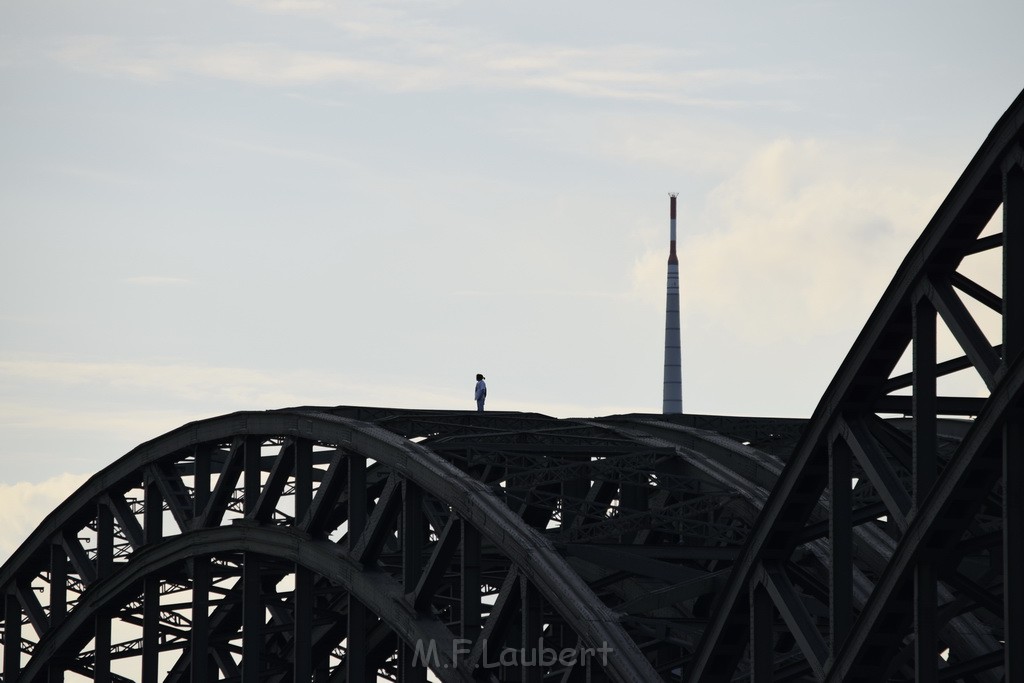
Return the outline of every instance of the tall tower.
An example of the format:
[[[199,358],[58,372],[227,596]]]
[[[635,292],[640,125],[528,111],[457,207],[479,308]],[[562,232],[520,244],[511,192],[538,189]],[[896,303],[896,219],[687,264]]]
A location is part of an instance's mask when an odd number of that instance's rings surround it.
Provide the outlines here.
[[[677,193],[670,193],[670,249],[668,261],[665,339],[664,379],[663,388],[663,414],[682,413],[681,347],[680,340],[680,315],[678,261],[676,253],[676,203]]]

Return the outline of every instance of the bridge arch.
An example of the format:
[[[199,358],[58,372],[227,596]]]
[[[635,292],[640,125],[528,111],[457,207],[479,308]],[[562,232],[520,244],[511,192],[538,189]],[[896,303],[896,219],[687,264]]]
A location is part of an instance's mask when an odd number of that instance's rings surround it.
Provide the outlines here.
[[[473,643],[483,636],[502,644],[516,621],[523,632],[540,634],[547,611],[556,614],[567,630],[566,647],[607,649],[606,674],[618,680],[648,680],[656,674],[609,610],[540,534],[528,526],[490,489],[421,446],[373,425],[313,410],[236,413],[190,424],[144,444],[93,477],[50,516],[2,569],[0,580],[9,592],[4,635],[21,637],[21,615],[36,632],[32,656],[24,665],[5,647],[5,680],[37,680],[46,667],[75,666],[52,655],[69,642],[80,644],[89,627],[148,574],[152,560],[165,548],[168,562],[216,554],[211,547],[296,563],[326,578],[348,593],[349,604],[340,614],[351,620],[349,610],[367,608],[402,639],[400,657],[410,658],[413,645],[428,636],[445,654],[436,671],[445,680],[465,680],[486,653],[475,650],[454,667],[452,641],[459,636]],[[493,567],[480,568],[482,544],[506,559],[496,582]],[[110,666],[101,647],[110,636],[96,637],[91,669]],[[459,598],[459,611],[433,602],[442,583],[448,599]],[[296,595],[289,604],[293,629],[304,629]],[[260,631],[283,628],[272,618],[242,625]],[[84,547],[77,536],[85,529],[96,533],[95,547]],[[499,583],[495,605],[485,603],[488,581]],[[451,572],[460,573],[463,595],[451,595]],[[246,598],[243,579],[234,590],[244,600],[263,600],[258,589]],[[246,675],[243,655],[242,678],[264,680],[268,672],[261,668]],[[250,660],[264,650],[262,640],[249,640]],[[353,631],[344,658],[354,658]],[[76,599],[67,601],[68,586],[79,591]],[[329,558],[345,560],[328,572]],[[64,575],[65,581],[51,586],[52,577]],[[42,603],[33,596],[36,589],[46,594]],[[144,596],[140,620],[146,621]]]

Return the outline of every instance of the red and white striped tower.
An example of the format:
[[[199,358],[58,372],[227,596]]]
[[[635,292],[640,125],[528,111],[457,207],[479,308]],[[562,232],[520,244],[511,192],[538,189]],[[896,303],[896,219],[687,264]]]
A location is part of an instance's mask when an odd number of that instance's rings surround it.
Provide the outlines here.
[[[670,250],[668,262],[665,340],[664,379],[663,388],[663,414],[677,414],[683,412],[682,405],[681,356],[678,259],[676,253],[676,201],[677,193],[670,193]]]

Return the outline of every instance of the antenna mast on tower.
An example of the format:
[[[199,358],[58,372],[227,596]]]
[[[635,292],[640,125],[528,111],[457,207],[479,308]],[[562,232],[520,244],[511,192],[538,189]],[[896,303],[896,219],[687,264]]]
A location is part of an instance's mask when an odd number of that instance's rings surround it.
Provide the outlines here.
[[[676,203],[677,193],[670,193],[670,249],[668,261],[665,337],[665,349],[663,395],[663,414],[682,414],[681,348],[678,261],[676,253]]]

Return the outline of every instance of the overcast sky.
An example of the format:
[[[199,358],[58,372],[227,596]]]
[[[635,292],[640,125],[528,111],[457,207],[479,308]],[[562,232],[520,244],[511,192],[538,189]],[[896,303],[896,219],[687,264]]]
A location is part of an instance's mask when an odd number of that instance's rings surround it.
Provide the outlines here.
[[[684,409],[699,413],[808,417],[905,253],[998,118],[1024,85],[1024,5],[1018,2],[624,2],[426,0],[399,2],[268,0],[150,2],[10,0],[0,5],[0,434],[4,447],[0,499],[45,502],[146,440],[189,421],[237,410],[309,404],[471,409],[475,373],[488,375],[490,408],[573,416],[660,411],[669,191],[679,193]]]

